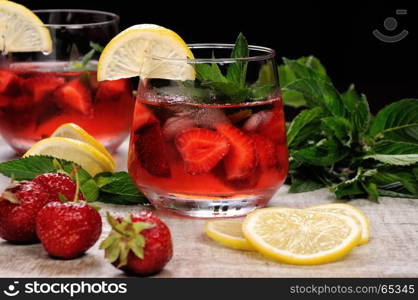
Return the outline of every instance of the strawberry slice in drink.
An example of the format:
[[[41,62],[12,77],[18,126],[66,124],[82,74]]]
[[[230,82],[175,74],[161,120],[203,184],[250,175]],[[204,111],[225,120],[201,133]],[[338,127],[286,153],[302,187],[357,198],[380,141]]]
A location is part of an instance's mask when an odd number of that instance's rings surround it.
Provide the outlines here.
[[[261,135],[257,134],[252,134],[248,135],[250,136],[254,143],[259,164],[262,168],[267,169],[271,168],[277,165],[277,160],[276,147],[274,143],[269,139]]]
[[[87,87],[84,82],[81,78],[76,78],[61,87],[55,92],[55,96],[58,102],[57,104],[63,109],[69,109],[87,116],[93,114],[93,108],[92,99],[90,91]]]
[[[38,103],[45,99],[47,95],[51,93],[57,89],[57,88],[65,83],[65,79],[62,77],[53,76],[49,75],[41,75],[33,77],[26,79],[23,83],[23,89],[27,92],[29,97],[31,98],[33,103]]]
[[[223,136],[215,131],[204,128],[192,128],[181,133],[176,140],[176,145],[185,163],[185,171],[190,174],[195,175],[209,172],[221,161],[228,152],[230,146],[228,140]]]
[[[117,101],[121,96],[122,95],[130,95],[131,93],[131,87],[129,81],[125,79],[118,79],[120,80],[104,81],[98,83],[98,89],[95,97],[96,101],[105,100],[110,100]]]
[[[135,150],[138,158],[143,168],[150,174],[159,177],[171,177],[171,171],[167,155],[162,132],[159,122],[155,119],[135,131]]]
[[[157,123],[159,122],[151,110],[144,105],[138,102],[137,102],[135,106],[134,113],[134,119],[133,121],[132,128],[136,131],[140,129],[144,126],[148,124]]]
[[[9,106],[12,102],[13,104],[13,98],[9,96],[4,95],[0,95],[0,108]]]
[[[257,159],[254,141],[240,130],[232,125],[224,123],[221,123],[216,126],[217,131],[227,138],[230,144],[230,148],[228,153],[224,159],[224,168],[226,176],[228,180],[240,180],[249,177],[255,169],[257,165]]]
[[[4,70],[0,70],[0,94],[9,95],[9,96],[14,94],[18,91],[20,83],[20,78],[11,72],[9,72]]]
[[[284,143],[286,138],[285,133],[284,118],[281,110],[277,109],[273,109],[272,111],[261,111],[251,116],[244,124],[243,129],[247,132],[251,132],[258,133],[271,140],[276,143]]]
[[[284,143],[286,139],[284,122],[283,115],[281,111],[277,109],[275,109],[270,112],[269,118],[258,127],[257,132],[266,137],[271,139],[276,143]]]

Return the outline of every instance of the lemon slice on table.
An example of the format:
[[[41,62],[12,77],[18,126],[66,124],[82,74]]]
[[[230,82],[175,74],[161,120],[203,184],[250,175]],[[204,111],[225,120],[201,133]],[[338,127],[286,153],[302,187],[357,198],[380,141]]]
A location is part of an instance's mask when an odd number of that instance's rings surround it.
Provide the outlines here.
[[[243,231],[246,238],[254,247],[258,251],[271,258],[285,263],[296,264],[304,264],[309,265],[327,263],[341,258],[357,245],[360,238],[361,228],[353,218],[347,216],[308,210],[275,207],[256,210],[248,215],[244,221],[243,226]]]
[[[115,165],[114,158],[101,143],[88,133],[82,128],[76,124],[72,123],[66,123],[57,128],[51,136],[52,137],[60,137],[69,138],[84,142],[94,147],[107,157],[111,161],[114,169]]]
[[[33,145],[24,155],[23,157],[27,157],[33,155],[47,155],[74,162],[82,167],[93,176],[101,172],[114,172],[114,165],[110,159],[104,155],[104,154],[88,143],[69,138],[59,137],[51,137],[42,140]]]
[[[361,238],[359,241],[359,245],[365,244],[369,241],[371,233],[370,222],[367,216],[360,210],[354,206],[342,203],[330,203],[326,204],[316,205],[311,207],[305,208],[309,210],[314,210],[320,212],[326,212],[340,214],[344,215],[349,216],[355,219],[358,224],[361,228]]]
[[[48,52],[52,52],[52,41],[49,30],[44,25],[40,19],[31,11],[25,7],[12,1],[0,0],[0,51],[11,52],[38,52],[36,51]]]
[[[195,76],[194,68],[189,64],[185,63],[182,59],[193,58],[193,55],[185,42],[173,31],[158,25],[148,24],[143,24],[139,25],[135,25],[121,32],[110,41],[104,49],[99,60],[97,72],[99,81],[108,80],[113,80],[138,76],[145,78],[158,78],[174,80],[193,80]],[[169,61],[158,59],[154,57],[161,57],[173,59],[179,59]]]
[[[231,220],[221,219],[219,220],[210,220],[205,223],[205,231],[207,235],[212,239],[220,243],[233,248],[243,250],[255,250],[252,246],[246,239],[242,231],[242,220]]]

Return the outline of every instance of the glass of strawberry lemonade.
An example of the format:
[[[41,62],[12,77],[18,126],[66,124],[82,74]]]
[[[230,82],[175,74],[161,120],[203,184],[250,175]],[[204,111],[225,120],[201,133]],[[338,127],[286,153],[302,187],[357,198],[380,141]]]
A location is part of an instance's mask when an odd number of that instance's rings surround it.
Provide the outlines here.
[[[4,139],[19,153],[25,152],[37,141],[52,134],[55,129],[65,123],[76,123],[94,136],[111,151],[114,151],[129,134],[134,104],[131,85],[129,79],[98,82],[96,78],[97,60],[104,45],[118,32],[119,17],[113,13],[84,10],[39,10],[34,12],[44,24],[38,24],[50,37],[52,44],[49,52],[32,51],[30,41],[25,40],[28,49],[20,48],[16,52],[8,48],[8,41],[5,39],[0,58],[0,132]],[[26,24],[21,24],[22,35]],[[20,39],[19,31],[15,39]]]
[[[237,40],[236,46],[227,44],[196,44],[188,46],[194,55],[195,59],[184,59],[149,56],[145,66],[154,66],[160,73],[163,67],[176,70],[184,75],[182,80],[154,78],[151,73],[140,81],[131,134],[128,164],[129,171],[137,185],[146,195],[157,209],[194,217],[225,217],[245,215],[256,208],[265,206],[285,180],[288,169],[288,159],[285,130],[285,123],[274,51],[268,48],[253,46],[238,48],[245,42]],[[246,53],[244,57],[234,58],[239,53]]]

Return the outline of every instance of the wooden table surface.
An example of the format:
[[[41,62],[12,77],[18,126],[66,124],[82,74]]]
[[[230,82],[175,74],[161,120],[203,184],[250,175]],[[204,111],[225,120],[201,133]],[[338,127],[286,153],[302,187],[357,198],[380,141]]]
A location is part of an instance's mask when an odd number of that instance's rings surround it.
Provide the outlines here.
[[[157,277],[418,277],[418,200],[406,199],[382,198],[379,205],[362,199],[349,202],[360,208],[369,216],[372,226],[372,240],[367,244],[356,248],[341,261],[318,266],[296,266],[283,264],[268,260],[258,253],[233,250],[216,243],[205,236],[203,232],[204,221],[170,216],[161,216],[171,230],[174,244],[174,257]],[[99,242],[82,257],[74,260],[58,260],[49,258],[40,244],[25,246],[12,245],[0,239],[0,277],[121,277],[125,275],[104,260],[102,251],[98,249]],[[332,195],[325,189],[307,193],[295,194],[287,194],[287,187],[283,187],[269,204],[273,206],[277,205],[301,208],[311,205],[335,201]],[[122,213],[138,210],[140,206],[122,206],[101,204],[103,214],[107,211]],[[13,158],[13,152],[0,138],[0,162]],[[125,141],[116,157],[119,169],[125,169],[127,145]],[[0,191],[7,185],[8,179],[0,175]],[[109,227],[105,225],[100,241],[109,233]]]

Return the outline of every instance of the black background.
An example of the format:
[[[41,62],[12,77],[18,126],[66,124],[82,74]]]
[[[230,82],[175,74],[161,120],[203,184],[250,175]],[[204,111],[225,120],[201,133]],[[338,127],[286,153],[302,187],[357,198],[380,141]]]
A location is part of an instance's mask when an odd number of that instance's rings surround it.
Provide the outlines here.
[[[312,54],[320,58],[339,89],[344,91],[352,81],[359,90],[367,95],[371,104],[371,109],[375,112],[386,104],[403,98],[418,97],[418,57],[417,45],[418,37],[418,12],[408,2],[394,1],[388,4],[345,1],[335,1],[331,4],[315,1],[309,2],[295,1],[290,4],[283,1],[221,1],[217,0],[207,1],[198,0],[191,2],[170,1],[166,3],[161,1],[119,0],[105,1],[77,0],[59,1],[38,1],[23,0],[17,1],[31,9],[46,8],[81,8],[103,10],[114,12],[121,16],[121,30],[133,24],[154,23],[173,29],[188,43],[203,42],[224,42],[233,43],[238,33],[243,32],[251,44],[266,46],[276,49],[279,59],[283,56],[291,58]],[[383,34],[394,35],[405,29],[409,31],[409,35],[398,43],[385,43],[375,38],[372,34],[373,29],[379,29]],[[391,32],[385,29],[382,22],[388,17],[395,17],[398,22],[397,28]],[[396,9],[408,9],[408,14],[404,16],[395,15]]]

